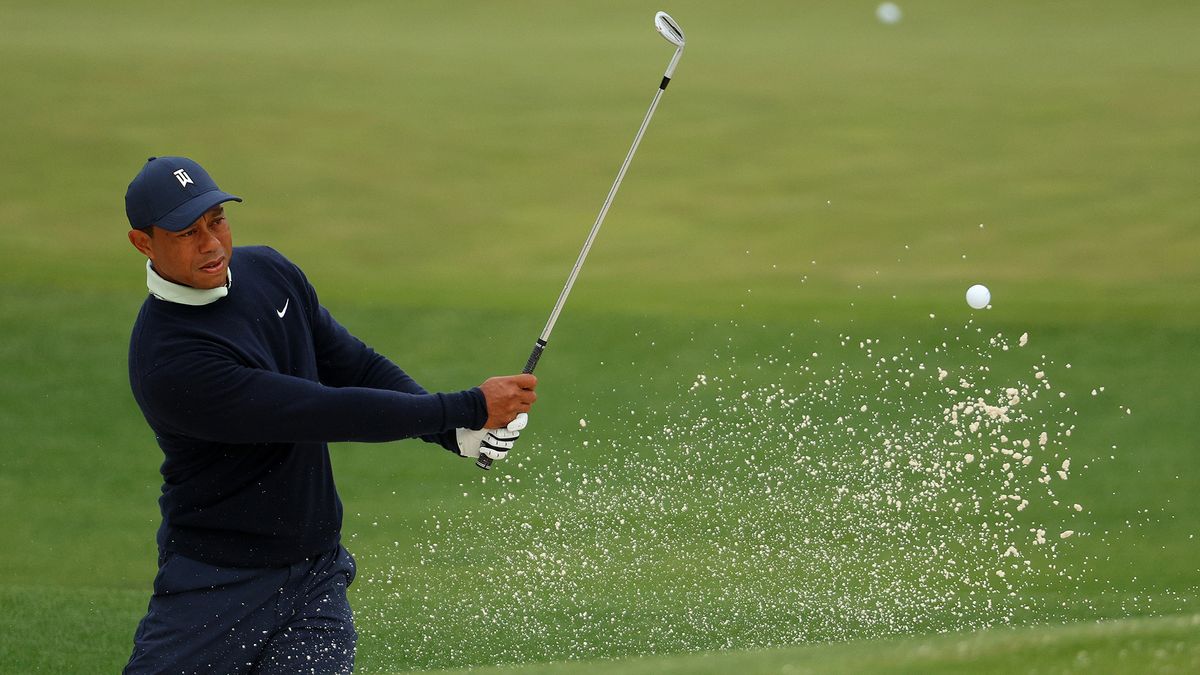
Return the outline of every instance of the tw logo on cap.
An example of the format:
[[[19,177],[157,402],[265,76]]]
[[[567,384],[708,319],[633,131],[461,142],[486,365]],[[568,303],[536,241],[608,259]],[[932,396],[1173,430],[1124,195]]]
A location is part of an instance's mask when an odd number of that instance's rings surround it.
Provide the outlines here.
[[[174,175],[182,187],[186,187],[189,184],[194,184],[194,182],[185,169],[180,169],[173,172]]]

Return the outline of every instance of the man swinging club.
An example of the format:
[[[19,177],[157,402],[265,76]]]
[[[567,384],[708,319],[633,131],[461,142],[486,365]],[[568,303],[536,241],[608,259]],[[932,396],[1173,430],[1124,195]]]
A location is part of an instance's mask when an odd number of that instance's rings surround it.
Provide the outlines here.
[[[126,673],[339,673],[352,672],[356,635],[345,591],[354,578],[354,560],[340,542],[342,506],[334,484],[327,442],[381,442],[417,437],[466,457],[502,459],[520,434],[505,427],[535,402],[536,378],[530,374],[489,378],[477,387],[450,393],[428,393],[400,368],[349,333],[325,310],[301,269],[269,247],[234,247],[224,204],[242,199],[222,191],[198,163],[183,157],[151,157],[130,184],[126,196],[130,243],[147,258],[147,296],[132,330],[128,366],[133,395],[164,453],[158,569],[148,610],[137,629]]]

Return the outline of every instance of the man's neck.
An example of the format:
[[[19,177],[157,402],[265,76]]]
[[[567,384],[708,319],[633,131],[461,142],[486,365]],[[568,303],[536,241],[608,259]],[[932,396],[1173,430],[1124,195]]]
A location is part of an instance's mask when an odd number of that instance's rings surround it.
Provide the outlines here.
[[[210,304],[226,296],[232,285],[232,271],[227,269],[227,279],[225,284],[211,289],[198,289],[173,282],[160,275],[153,267],[151,261],[147,260],[147,286],[150,293],[160,300],[186,305],[199,306]]]

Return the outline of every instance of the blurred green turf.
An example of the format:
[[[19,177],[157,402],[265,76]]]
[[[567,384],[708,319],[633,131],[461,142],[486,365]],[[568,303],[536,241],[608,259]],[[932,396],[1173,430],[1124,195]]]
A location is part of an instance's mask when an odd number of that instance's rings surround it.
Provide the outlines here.
[[[839,334],[921,338],[967,320],[962,293],[971,282],[988,283],[996,306],[978,320],[990,330],[1032,334],[1038,352],[1076,366],[1059,383],[1080,392],[1105,384],[1109,399],[1081,403],[1076,457],[1098,459],[1076,487],[1103,537],[1080,538],[1064,555],[1090,560],[1095,580],[1043,592],[1070,604],[1073,619],[1196,611],[1200,548],[1194,538],[1200,488],[1196,473],[1200,364],[1200,201],[1196,197],[1199,46],[1192,37],[1200,12],[1195,2],[904,2],[902,23],[884,27],[873,18],[874,3],[550,3],[208,3],[201,9],[157,3],[7,2],[0,5],[0,318],[0,433],[0,520],[11,539],[0,555],[5,626],[0,672],[110,672],[123,663],[153,575],[159,454],[128,392],[124,357],[129,326],[143,296],[141,263],[124,239],[123,190],[146,156],[179,153],[197,158],[246,203],[231,208],[237,243],[270,243],[303,266],[339,319],[432,388],[460,388],[522,365],[630,141],[671,51],[649,28],[654,9],[671,10],[692,40],[543,360],[535,434],[564,435],[590,411],[653,407],[712,365],[717,347],[747,356],[777,350],[790,332],[801,346]],[[472,469],[418,443],[335,448],[348,542],[366,562],[388,555],[399,568],[418,564],[412,548],[428,515],[467,509],[456,489]],[[421,666],[366,638],[359,661],[367,671]],[[1187,669],[1195,650],[1169,651],[1148,667]],[[738,655],[730,668],[783,668],[773,658]],[[1069,669],[1077,647],[1064,643],[1046,670]],[[846,669],[888,669],[886,644],[877,661],[847,662]],[[381,591],[357,583],[355,601],[369,607]],[[1021,663],[980,657],[978,668],[998,672]]]
[[[568,663],[431,672],[443,675],[471,672],[480,675],[595,674],[675,674],[701,675],[726,673],[804,675],[835,673],[905,673],[924,674],[976,672],[1015,673],[1125,673],[1129,672],[1188,673],[1200,668],[1200,621],[1196,615],[1065,625],[1061,626],[1005,629],[928,637],[851,642],[754,651],[730,651],[682,656],[629,658],[608,662]]]

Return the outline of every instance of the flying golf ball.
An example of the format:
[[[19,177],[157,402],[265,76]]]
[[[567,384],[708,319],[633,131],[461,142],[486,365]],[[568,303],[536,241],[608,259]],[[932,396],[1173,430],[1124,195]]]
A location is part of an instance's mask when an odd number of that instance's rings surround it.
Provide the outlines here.
[[[975,309],[983,309],[988,306],[990,299],[990,290],[985,286],[980,284],[976,284],[967,289],[966,296],[966,300],[969,306]]]
[[[895,24],[901,19],[902,13],[900,9],[895,3],[889,2],[884,2],[877,7],[876,14],[878,20],[886,24]]]

